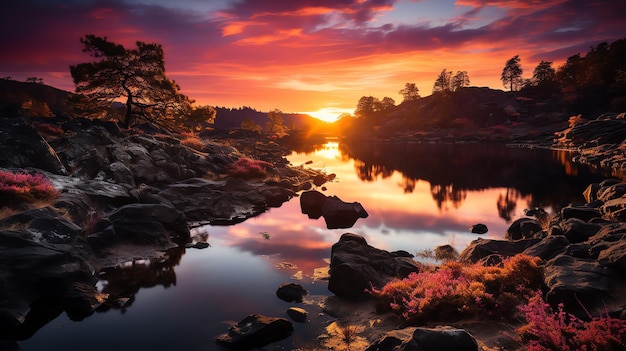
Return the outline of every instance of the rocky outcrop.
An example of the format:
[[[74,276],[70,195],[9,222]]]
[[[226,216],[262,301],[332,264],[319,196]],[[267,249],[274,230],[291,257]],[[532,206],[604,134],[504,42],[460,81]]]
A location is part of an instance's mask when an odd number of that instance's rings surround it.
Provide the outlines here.
[[[372,287],[379,288],[394,278],[403,278],[414,272],[419,272],[421,268],[420,264],[413,260],[412,255],[404,251],[389,252],[375,248],[367,244],[366,239],[359,235],[347,233],[342,235],[339,241],[332,246],[328,289],[339,297],[350,300],[365,300],[372,297],[365,291]]]
[[[293,326],[291,322],[283,318],[271,317],[255,314],[250,315],[234,325],[230,327],[227,334],[220,335],[216,340],[217,344],[232,350],[246,350],[257,347],[262,347],[270,343],[275,342],[290,336],[293,331]]]
[[[302,193],[300,199],[301,209],[303,214],[307,214],[309,218],[316,219],[320,217],[324,217],[328,229],[351,228],[359,218],[367,218],[368,214],[361,204],[357,202],[348,203],[343,201],[336,196],[326,196],[317,191],[313,190]]]
[[[507,233],[508,240],[491,240],[479,239],[472,242],[461,254],[461,259],[470,262],[487,261],[495,255],[502,259],[520,253],[539,257],[544,260],[544,283],[547,289],[546,300],[552,304],[564,303],[567,309],[582,316],[586,316],[585,308],[594,315],[602,315],[608,312],[617,315],[626,307],[626,226],[623,215],[626,207],[626,184],[613,180],[608,180],[603,182],[589,185],[584,193],[587,203],[580,205],[570,204],[554,215],[550,222],[543,227],[538,227],[538,223],[534,219],[526,218],[519,219],[512,224]]]

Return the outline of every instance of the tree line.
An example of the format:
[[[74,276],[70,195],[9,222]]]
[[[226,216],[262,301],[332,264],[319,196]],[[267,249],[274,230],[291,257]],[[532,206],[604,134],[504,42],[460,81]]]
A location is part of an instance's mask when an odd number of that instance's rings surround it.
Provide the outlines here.
[[[519,91],[540,98],[548,98],[558,96],[563,104],[572,108],[590,108],[596,106],[609,106],[612,110],[626,109],[626,39],[621,39],[609,44],[604,42],[594,47],[584,56],[579,53],[569,57],[563,65],[555,69],[552,61],[541,61],[534,69],[531,78],[524,78],[520,55],[516,55],[506,61],[503,68],[500,79],[504,87],[510,91]],[[467,71],[458,71],[454,74],[444,68],[436,78],[432,90],[433,95],[459,92],[462,88],[470,86],[470,79]],[[364,96],[359,99],[353,117],[361,117],[370,118],[390,111],[395,105],[395,101],[387,96],[380,100],[372,96]],[[402,103],[412,102],[420,99],[419,89],[415,83],[406,83],[404,88],[398,92],[403,98]]]

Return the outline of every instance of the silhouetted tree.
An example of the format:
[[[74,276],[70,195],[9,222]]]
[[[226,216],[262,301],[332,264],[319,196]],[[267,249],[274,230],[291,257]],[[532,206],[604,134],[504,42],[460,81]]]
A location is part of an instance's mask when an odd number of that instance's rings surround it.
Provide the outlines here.
[[[453,91],[457,91],[462,88],[470,85],[470,82],[469,77],[466,71],[457,71],[456,75],[452,78],[451,86],[451,90]]]
[[[405,83],[405,88],[399,91],[399,92],[403,97],[403,103],[405,102],[414,101],[420,99],[419,90],[415,83]]]
[[[384,97],[380,103],[380,109],[381,111],[385,111],[395,107],[395,100],[389,97]]]
[[[261,132],[263,128],[255,123],[250,117],[245,117],[241,123],[241,129],[246,130],[257,132]]]
[[[553,83],[555,81],[556,71],[552,66],[552,62],[546,61],[541,61],[534,70],[532,81],[532,83],[536,85],[549,84]]]
[[[443,92],[447,92],[451,91],[452,83],[452,72],[446,72],[448,71],[444,68],[440,74],[439,74],[434,83],[433,89],[433,93]]]
[[[283,123],[282,112],[278,109],[274,109],[268,113],[267,118],[268,116],[268,121],[265,126],[265,130],[267,134],[273,137],[282,137],[287,135],[287,127]]]
[[[523,70],[521,66],[521,60],[519,56],[520,55],[516,55],[507,61],[501,75],[501,80],[504,86],[509,87],[510,91],[519,90],[523,84],[522,74]]]
[[[354,114],[357,117],[362,118],[360,117],[368,118],[373,117],[374,113],[379,111],[381,106],[380,101],[376,98],[372,96],[364,96],[359,99]]]
[[[174,81],[167,78],[165,74],[164,53],[160,44],[152,43],[136,42],[137,49],[127,49],[121,45],[108,41],[106,37],[98,37],[94,35],[87,35],[79,40],[84,46],[84,51],[99,60],[70,66],[70,71],[76,87],[76,92],[81,94],[83,98],[80,102],[87,104],[92,108],[99,108],[104,111],[110,108],[114,101],[120,98],[125,99],[125,110],[123,122],[128,128],[138,116],[154,123],[171,128],[181,124],[183,117],[189,116],[192,112],[192,100],[180,93],[180,87]]]
[[[25,81],[27,83],[44,84],[44,82],[43,78],[37,77],[27,77]]]

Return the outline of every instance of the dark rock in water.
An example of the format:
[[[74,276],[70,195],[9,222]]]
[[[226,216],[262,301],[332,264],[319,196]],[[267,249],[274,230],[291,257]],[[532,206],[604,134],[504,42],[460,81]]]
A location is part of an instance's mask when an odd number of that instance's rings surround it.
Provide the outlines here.
[[[328,197],[316,190],[304,192],[300,197],[301,210],[303,214],[307,214],[310,219],[317,219],[323,215],[328,229],[348,228],[352,227],[359,218],[367,218],[368,214],[359,202],[347,203],[335,196]]]
[[[537,220],[532,219],[528,218],[520,218],[513,222],[505,233],[505,238],[509,240],[518,240],[525,239],[534,238],[536,234],[542,231],[542,227]]]
[[[327,198],[322,209],[322,215],[324,218],[328,229],[351,228],[359,218],[367,218],[368,214],[359,202],[347,203],[335,196]]]
[[[257,347],[262,347],[270,343],[281,340],[291,335],[293,331],[293,324],[285,318],[269,317],[257,314],[253,314],[245,318],[236,324],[229,328],[228,333],[221,335],[216,339],[216,343],[231,350],[246,350]]]
[[[276,294],[280,299],[289,302],[302,302],[304,296],[308,295],[308,291],[299,284],[295,283],[282,284],[277,290]]]
[[[488,227],[484,224],[480,223],[472,226],[470,228],[471,233],[480,234],[484,234],[488,232]]]
[[[420,264],[413,260],[407,252],[390,252],[371,247],[362,236],[348,233],[342,235],[339,241],[333,245],[331,254],[330,275],[328,289],[338,297],[350,300],[365,300],[372,297],[366,291],[372,285],[377,288],[381,287],[393,278],[403,278],[414,272],[419,272],[421,268]]]
[[[538,243],[541,239],[526,239],[514,241],[502,240],[496,240],[479,238],[471,242],[461,253],[459,258],[461,261],[465,261],[473,263],[477,262],[486,257],[495,254],[500,255],[505,258],[521,253],[528,248]]]
[[[438,327],[434,328],[408,328],[401,330],[395,330],[387,333],[378,340],[368,346],[364,351],[424,351],[428,350],[447,351],[478,351],[478,343],[474,337],[464,330],[451,327]]]
[[[41,169],[56,174],[64,174],[68,173],[55,151],[39,134],[33,125],[21,111],[16,108],[6,108],[0,112],[0,167],[9,168],[25,168],[32,167]]]
[[[312,190],[314,191],[307,191],[302,193],[300,197],[300,202],[301,210],[303,214],[307,214],[309,218],[314,219],[319,219],[322,215],[322,209],[326,200],[327,196],[318,191]]]
[[[542,208],[536,207],[535,208],[529,209],[525,209],[524,212],[525,215],[531,217],[542,218],[546,216],[547,216],[547,212]]]
[[[287,314],[295,321],[297,322],[304,323],[307,321],[308,312],[305,310],[301,308],[296,307],[292,307],[287,310]]]

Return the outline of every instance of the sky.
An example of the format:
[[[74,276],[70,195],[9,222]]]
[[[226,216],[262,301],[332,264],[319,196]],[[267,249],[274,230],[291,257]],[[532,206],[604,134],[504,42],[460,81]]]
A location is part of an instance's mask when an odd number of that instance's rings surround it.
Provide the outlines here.
[[[390,97],[398,104],[403,100],[400,91],[406,83],[415,83],[424,97],[431,94],[434,81],[442,70],[468,72],[471,86],[485,86],[495,89],[505,89],[499,78],[506,61],[516,55],[520,55],[524,78],[530,78],[539,61],[551,61],[556,69],[570,56],[578,53],[585,54],[592,46],[626,37],[626,2],[606,0],[235,0],[10,0],[4,2],[0,20],[0,76],[22,81],[29,77],[43,78],[44,83],[71,92],[74,88],[68,66],[95,60],[82,50],[80,38],[88,34],[103,36],[128,48],[134,48],[136,41],[162,44],[165,53],[166,75],[181,85],[181,91],[199,104],[226,107],[249,106],[261,111],[308,112],[320,118],[333,118],[343,112],[352,113],[361,96]]]

